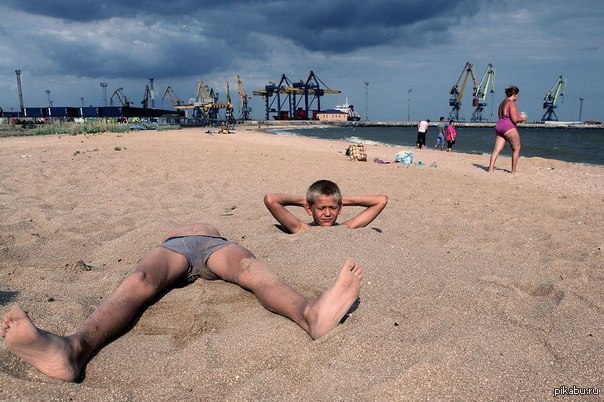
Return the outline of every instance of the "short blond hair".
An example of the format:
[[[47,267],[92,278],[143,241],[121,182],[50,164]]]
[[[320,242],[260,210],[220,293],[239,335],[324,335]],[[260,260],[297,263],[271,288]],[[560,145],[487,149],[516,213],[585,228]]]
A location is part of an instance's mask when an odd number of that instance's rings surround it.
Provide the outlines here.
[[[309,205],[314,205],[314,204],[319,196],[334,196],[338,204],[342,204],[342,195],[340,190],[337,184],[329,180],[319,180],[310,185],[306,193],[306,200]]]

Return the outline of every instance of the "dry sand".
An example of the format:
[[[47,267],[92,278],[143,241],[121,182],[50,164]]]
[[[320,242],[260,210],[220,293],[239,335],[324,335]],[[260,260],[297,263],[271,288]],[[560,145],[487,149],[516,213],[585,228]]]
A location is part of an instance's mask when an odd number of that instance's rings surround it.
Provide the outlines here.
[[[315,297],[331,284],[346,256],[356,257],[366,272],[360,305],[350,318],[328,335],[314,342],[295,324],[262,308],[254,296],[229,283],[200,281],[172,291],[146,311],[132,330],[100,351],[89,363],[82,383],[67,383],[47,378],[9,353],[0,340],[0,400],[403,400],[434,399],[483,400],[550,399],[559,386],[596,387],[604,393],[604,375],[603,168],[535,158],[521,158],[517,175],[508,174],[510,158],[500,157],[495,174],[485,173],[488,156],[449,154],[428,149],[414,151],[425,166],[347,162],[344,142],[269,135],[243,126],[233,135],[207,135],[202,128],[155,132],[0,139],[0,314],[18,301],[40,327],[62,334],[70,333],[113,290],[147,250],[158,244],[167,230],[181,224],[206,221],[265,260],[270,268],[306,296]],[[369,227],[352,231],[339,226],[295,235],[282,233],[262,203],[266,192],[303,193],[310,182],[323,178],[335,180],[345,194],[387,193],[390,204]],[[403,147],[368,147],[369,157],[392,157]],[[340,221],[358,212],[353,208],[344,210]],[[299,218],[308,218],[302,210],[294,210]]]

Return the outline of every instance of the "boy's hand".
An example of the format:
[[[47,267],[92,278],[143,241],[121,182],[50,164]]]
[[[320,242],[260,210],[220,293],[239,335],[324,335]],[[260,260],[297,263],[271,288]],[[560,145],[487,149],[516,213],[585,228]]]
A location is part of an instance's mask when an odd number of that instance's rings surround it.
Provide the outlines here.
[[[342,223],[352,229],[366,226],[374,220],[378,216],[388,203],[388,197],[384,195],[362,195],[358,196],[349,196],[343,197],[343,206],[359,206],[367,208],[356,216]]]
[[[293,234],[297,233],[303,230],[307,230],[311,227],[309,225],[301,221],[285,208],[285,206],[297,206],[304,207],[306,202],[305,197],[297,197],[285,194],[265,194],[264,201],[265,205],[275,219]]]

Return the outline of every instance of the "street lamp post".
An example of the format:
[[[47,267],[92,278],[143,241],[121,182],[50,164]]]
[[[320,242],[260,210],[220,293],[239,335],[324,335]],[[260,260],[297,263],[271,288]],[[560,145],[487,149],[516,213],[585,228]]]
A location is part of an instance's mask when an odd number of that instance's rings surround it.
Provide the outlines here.
[[[408,91],[408,112],[407,121],[410,122],[410,118],[411,102],[411,97],[412,89],[411,87]]]
[[[51,91],[47,89],[48,90],[45,90],[46,95],[47,93],[48,103],[49,107],[52,107],[52,103],[50,97],[50,95]]]
[[[103,106],[107,107],[107,91],[108,83],[106,82],[101,82],[100,85],[102,88]]]
[[[365,86],[365,119],[367,122],[368,118],[368,90],[369,82],[367,81],[364,82]]]

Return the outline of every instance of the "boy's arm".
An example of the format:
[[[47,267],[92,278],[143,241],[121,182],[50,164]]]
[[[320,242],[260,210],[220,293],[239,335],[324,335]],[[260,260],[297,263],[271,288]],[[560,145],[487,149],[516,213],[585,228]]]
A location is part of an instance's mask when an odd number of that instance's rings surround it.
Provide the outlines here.
[[[297,197],[285,194],[266,194],[264,198],[264,202],[267,208],[276,220],[292,233],[297,233],[303,230],[310,229],[309,225],[301,221],[285,208],[287,206],[295,206],[304,207],[305,201],[306,203],[305,197]]]
[[[378,216],[388,203],[388,197],[384,195],[362,195],[358,196],[345,196],[342,201],[344,206],[361,206],[367,208],[356,216],[342,223],[352,229],[366,226],[374,220]]]

